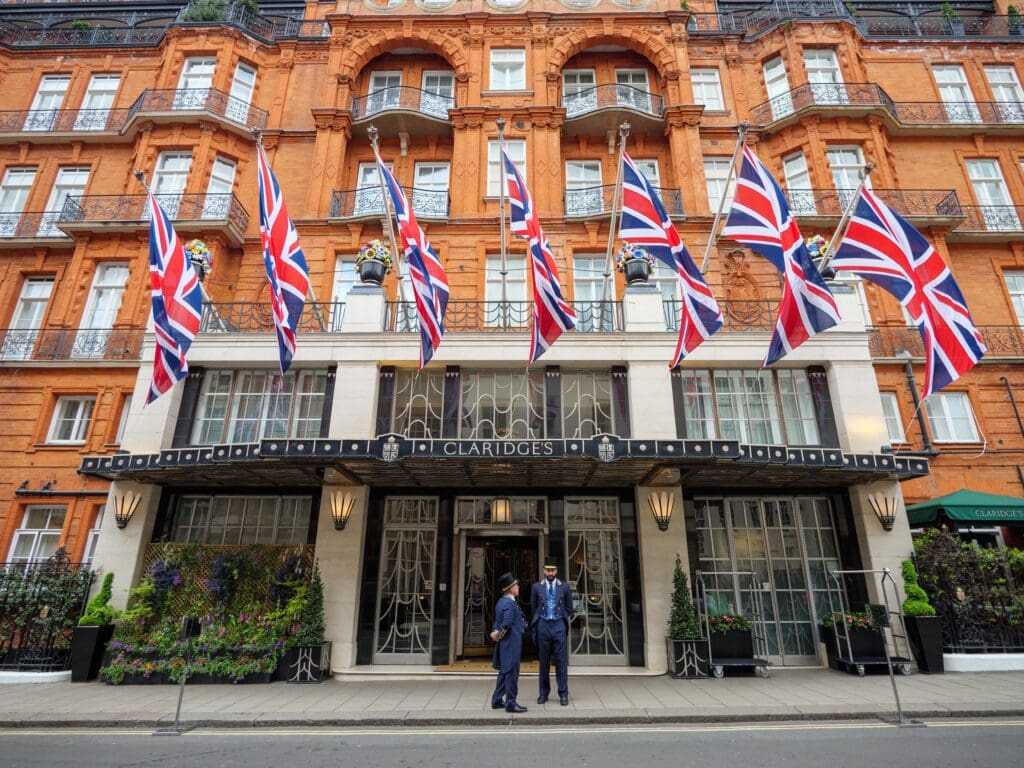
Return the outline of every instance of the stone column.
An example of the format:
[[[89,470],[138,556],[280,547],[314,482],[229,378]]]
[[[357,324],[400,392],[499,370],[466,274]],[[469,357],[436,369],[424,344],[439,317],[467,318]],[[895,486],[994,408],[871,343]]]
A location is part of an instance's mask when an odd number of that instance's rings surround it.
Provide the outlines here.
[[[632,285],[627,285],[623,297],[623,308],[624,328],[625,332],[665,332],[665,317],[662,298],[659,290],[655,285],[647,283]]]
[[[353,287],[346,297],[345,308],[341,326],[341,333],[380,333],[383,329],[383,324],[385,312],[385,293],[381,287],[371,284],[362,283]]]
[[[92,566],[99,572],[101,577],[108,573],[115,573],[111,606],[122,610],[126,607],[129,589],[141,578],[146,548],[151,541],[161,494],[161,487],[128,481],[116,481],[111,484]],[[126,494],[138,494],[140,498],[132,518],[122,530],[117,527],[115,516],[117,505],[115,499]],[[94,580],[93,592],[98,591],[102,578]]]

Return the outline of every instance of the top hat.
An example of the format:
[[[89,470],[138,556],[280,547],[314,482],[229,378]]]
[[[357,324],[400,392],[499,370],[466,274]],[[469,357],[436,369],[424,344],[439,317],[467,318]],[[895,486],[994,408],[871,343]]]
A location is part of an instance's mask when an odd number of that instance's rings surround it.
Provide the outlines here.
[[[543,566],[544,569],[558,569],[558,564],[557,560],[553,557],[549,557],[551,556],[545,558]]]
[[[498,585],[503,594],[514,586],[518,584],[518,580],[513,576],[511,572],[506,572],[500,576]]]

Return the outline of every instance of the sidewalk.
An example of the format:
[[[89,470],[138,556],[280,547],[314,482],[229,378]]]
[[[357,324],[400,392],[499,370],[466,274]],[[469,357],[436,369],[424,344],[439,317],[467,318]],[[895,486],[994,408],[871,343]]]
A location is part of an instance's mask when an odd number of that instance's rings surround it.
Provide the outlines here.
[[[831,719],[865,719],[895,712],[890,680],[885,674],[862,677],[821,669],[776,669],[769,680],[753,677],[677,681],[668,677],[617,676],[570,679],[571,704],[562,708],[555,699],[542,706],[536,704],[536,676],[522,677],[520,701],[530,712],[513,717],[489,707],[492,679],[482,677],[423,680],[330,681],[320,685],[195,685],[186,689],[181,719],[189,725],[226,727],[323,726],[472,725],[568,723],[585,724]],[[155,727],[172,722],[178,693],[177,686],[109,686],[102,684],[51,683],[47,684],[0,685],[0,727]],[[915,717],[1024,715],[1024,672],[896,676],[904,712]]]

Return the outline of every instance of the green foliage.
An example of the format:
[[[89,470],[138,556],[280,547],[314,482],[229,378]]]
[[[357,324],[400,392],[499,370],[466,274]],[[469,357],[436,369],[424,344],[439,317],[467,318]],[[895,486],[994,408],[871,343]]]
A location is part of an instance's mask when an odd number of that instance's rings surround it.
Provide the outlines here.
[[[822,624],[828,628],[835,628],[836,624],[844,621],[848,629],[872,629],[871,616],[867,611],[852,611],[844,614],[837,612],[831,613],[824,617]]]
[[[907,597],[902,606],[903,614],[911,616],[936,616],[936,611],[929,601],[927,594],[919,585],[917,572],[912,560],[908,559],[902,562],[902,573],[904,581],[904,590]]]
[[[69,28],[74,30],[83,31],[91,30],[94,26],[88,22],[84,20],[78,19],[70,21]]]
[[[948,20],[953,21],[961,18],[958,12],[951,3],[946,2],[941,5],[940,10],[942,16]]]
[[[323,586],[318,568],[314,566],[312,578],[305,592],[303,603],[299,616],[299,627],[294,639],[296,645],[318,645],[324,642],[325,626],[323,602]]]
[[[78,622],[78,626],[102,626],[114,623],[118,613],[116,609],[108,605],[112,595],[112,585],[114,577],[114,573],[108,573],[105,577],[101,588],[93,598],[89,601],[83,614]]]
[[[749,622],[743,615],[724,614],[720,615],[712,615],[708,617],[709,631],[712,633],[725,633],[731,630],[742,631],[748,631],[752,628]]]
[[[234,5],[243,9],[254,15],[260,15],[260,9],[257,0],[234,0],[233,5]]]
[[[65,549],[60,548],[48,560],[27,570],[14,568],[0,571],[0,634],[13,637],[23,629],[38,637],[49,637],[52,647],[63,650],[70,647],[72,630],[82,611],[91,584],[92,572],[72,565]]]
[[[195,0],[187,8],[181,18],[188,22],[214,22],[227,21],[229,14],[229,10],[235,6],[255,15],[260,15],[259,5],[256,0],[213,0]]]
[[[688,2],[688,0],[680,0],[680,9],[685,11],[690,10]]]
[[[671,597],[671,608],[668,623],[668,634],[671,640],[693,640],[702,637],[695,607],[692,600],[687,577],[682,568],[681,559],[677,553],[673,575],[673,589]]]
[[[848,13],[854,18],[861,18],[861,17],[854,3],[849,0],[844,1],[844,5]]]

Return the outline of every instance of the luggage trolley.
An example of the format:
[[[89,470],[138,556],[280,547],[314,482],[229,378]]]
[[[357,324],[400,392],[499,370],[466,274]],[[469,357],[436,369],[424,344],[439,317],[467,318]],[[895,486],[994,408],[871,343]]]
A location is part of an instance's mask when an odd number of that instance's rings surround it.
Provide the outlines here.
[[[831,615],[839,614],[839,618],[834,622],[833,637],[835,656],[840,668],[848,672],[856,671],[859,676],[864,676],[868,667],[887,667],[891,675],[894,667],[903,675],[910,675],[912,671],[912,659],[890,653],[887,634],[892,638],[893,652],[898,651],[896,641],[902,639],[907,646],[907,635],[901,610],[893,610],[893,604],[899,606],[898,590],[890,568],[870,570],[835,570],[830,572],[836,586],[834,593],[839,602],[839,611],[832,611]],[[868,606],[868,610],[877,609],[877,615],[873,616],[873,623],[881,632],[882,655],[855,655],[849,630],[844,617],[848,610],[841,576],[880,574],[882,605]],[[830,604],[833,595],[830,591]]]
[[[709,667],[714,677],[722,679],[726,667],[752,667],[764,678],[769,678],[771,673],[771,663],[767,658],[767,632],[762,597],[762,588],[753,572],[745,571],[715,571],[713,575],[733,577],[738,585],[743,578],[748,580],[749,604],[743,614],[751,626],[752,647],[750,656],[738,657],[715,657],[711,646],[710,617],[709,604],[706,585],[702,573],[699,569],[696,573],[695,582],[699,615],[703,635],[708,638]]]

